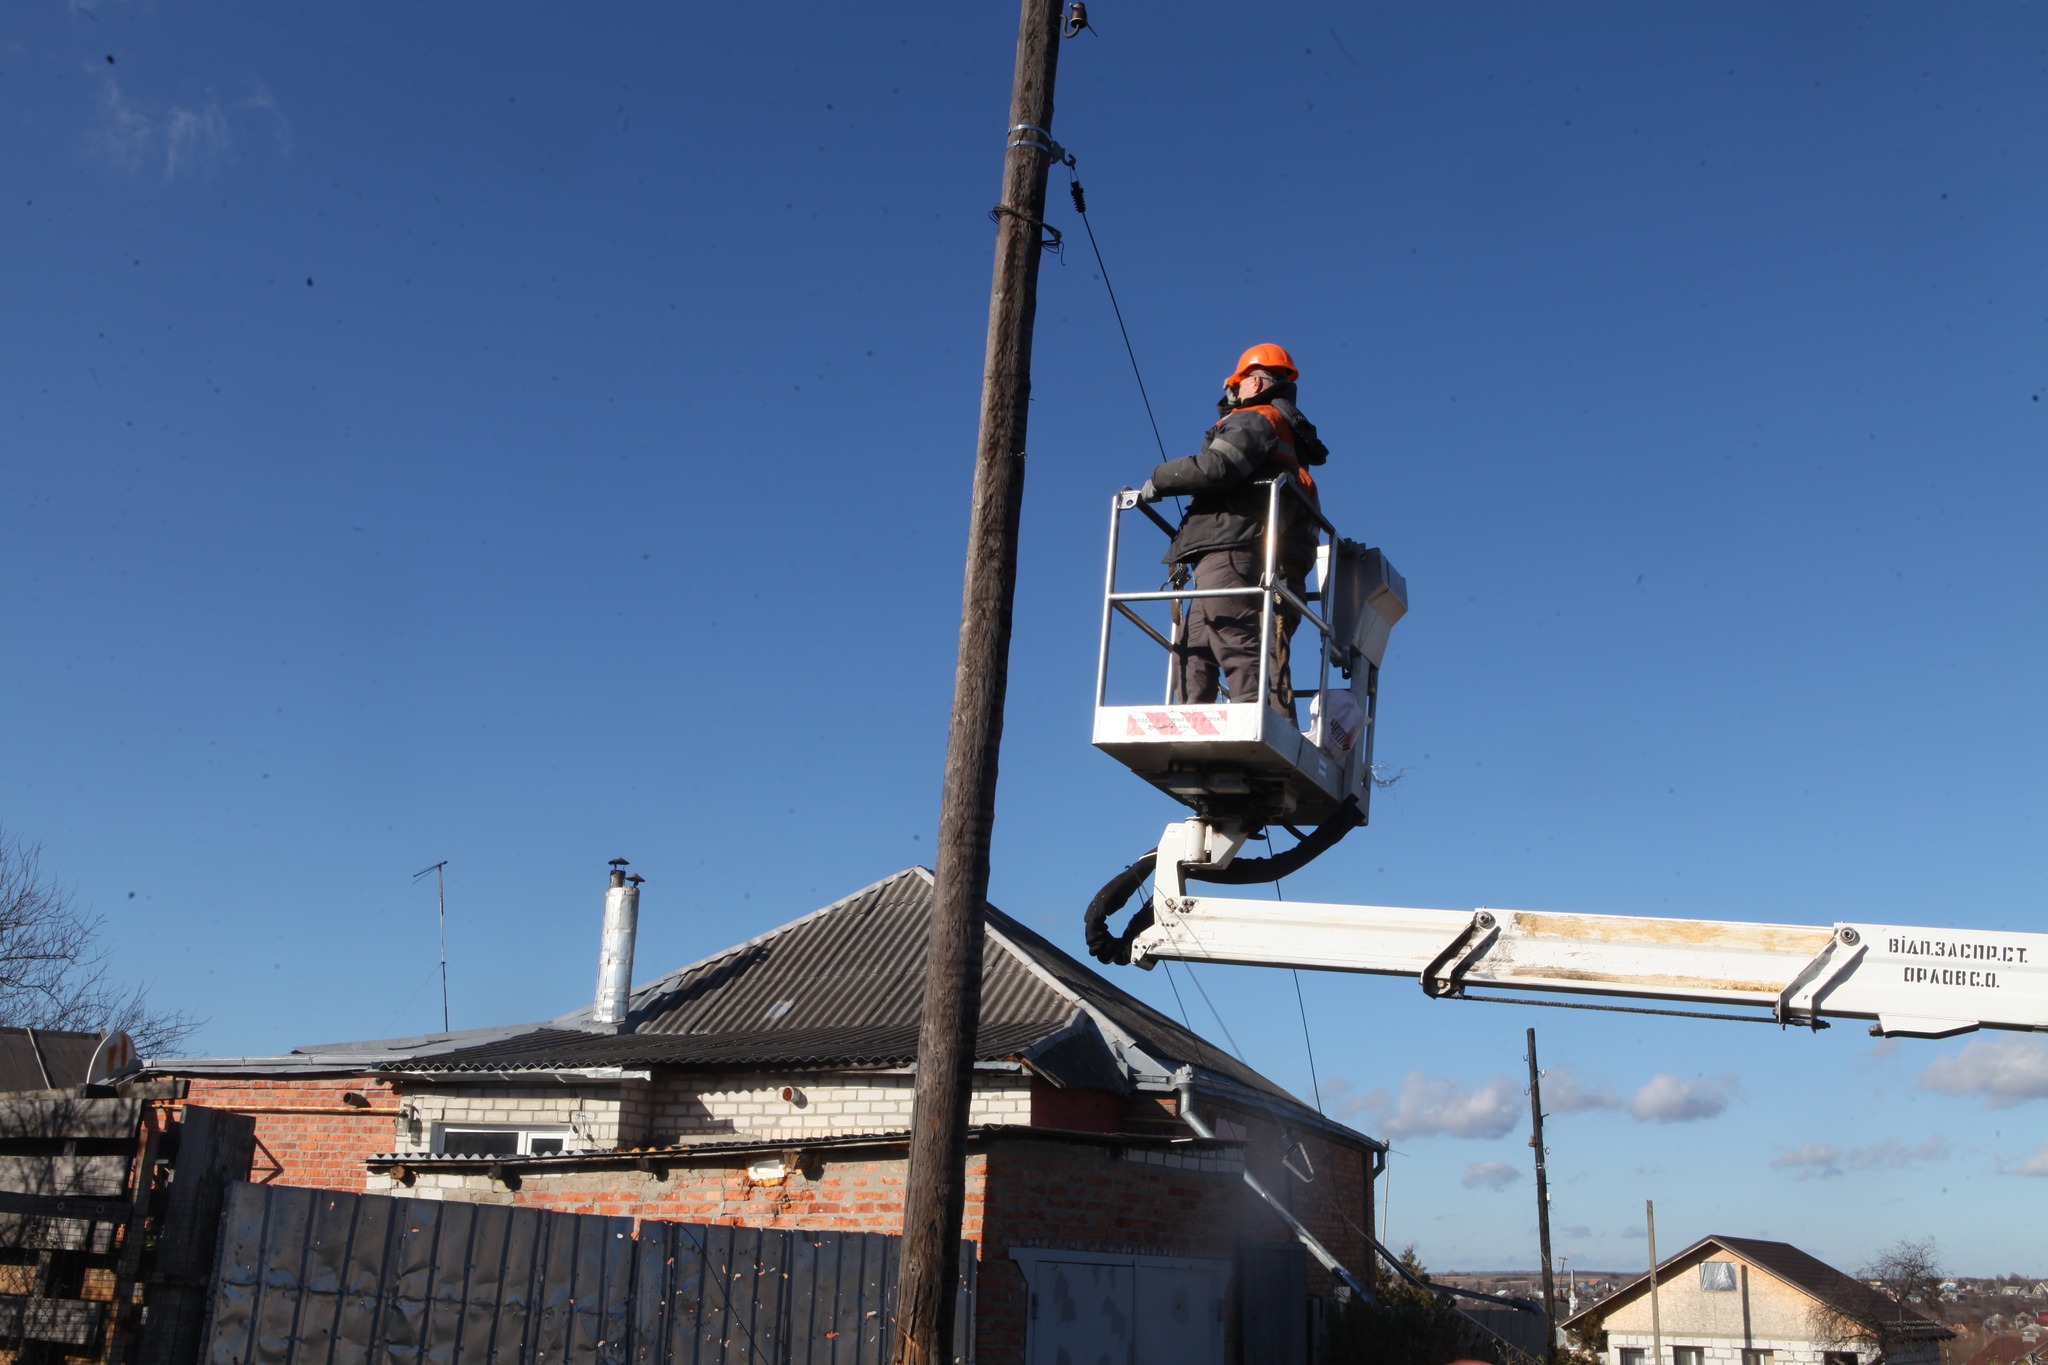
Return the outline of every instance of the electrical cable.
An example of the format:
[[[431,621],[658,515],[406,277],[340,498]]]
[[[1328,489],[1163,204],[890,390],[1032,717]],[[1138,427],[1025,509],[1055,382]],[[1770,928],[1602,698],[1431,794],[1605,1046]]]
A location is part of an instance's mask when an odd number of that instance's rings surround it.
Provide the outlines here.
[[[1168,459],[1136,357],[1102,254],[1088,218],[1084,191],[1078,178],[1073,157],[1070,153],[1063,159],[1070,176],[1070,195],[1086,232],[1119,327],[1148,418],[1163,462]]]
[[[1175,980],[1172,969],[1173,965],[1172,960],[1168,960],[1163,963],[1167,970],[1167,977],[1178,1007],[1182,1016],[1184,1027],[1192,1034],[1191,1021]]]
[[[1305,1011],[1305,1005],[1299,979],[1299,969],[1290,969],[1292,977],[1302,1024],[1314,1095],[1316,1106],[1319,1114],[1325,1114],[1321,1098],[1319,1078],[1314,1055],[1312,1040]]]
[[[1319,1115],[1326,1116],[1321,1098],[1319,1077],[1313,1050],[1312,1034],[1306,1017],[1305,1002],[1300,984],[1299,969],[1290,968],[1311,1076],[1314,1099]],[[1278,879],[1272,884],[1276,901],[1284,903],[1284,894]],[[1264,837],[1268,850],[1268,857],[1272,857],[1272,838],[1269,831]]]
[[[1240,1063],[1245,1064],[1242,1051],[1223,1018],[1192,969],[1192,964],[1183,962],[1185,970],[1214,1017],[1230,1046],[1232,1053]]]

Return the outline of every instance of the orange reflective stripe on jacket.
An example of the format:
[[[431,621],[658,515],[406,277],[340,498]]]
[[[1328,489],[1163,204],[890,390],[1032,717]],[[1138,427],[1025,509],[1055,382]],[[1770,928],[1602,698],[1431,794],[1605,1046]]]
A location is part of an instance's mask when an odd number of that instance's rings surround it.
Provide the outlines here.
[[[1236,412],[1257,413],[1269,422],[1279,439],[1283,458],[1291,467],[1291,472],[1309,495],[1319,500],[1314,478],[1296,456],[1294,430],[1286,418],[1275,406],[1259,404],[1236,408]]]

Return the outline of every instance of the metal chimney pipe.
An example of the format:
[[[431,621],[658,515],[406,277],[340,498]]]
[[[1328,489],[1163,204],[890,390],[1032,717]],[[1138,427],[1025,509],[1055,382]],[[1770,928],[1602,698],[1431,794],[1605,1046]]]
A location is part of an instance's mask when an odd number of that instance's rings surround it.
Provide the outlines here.
[[[614,859],[612,864],[603,920],[600,964],[592,1019],[593,1027],[602,1031],[623,1032],[626,1026],[636,937],[640,878],[634,876],[629,885],[624,869],[628,864],[624,859]]]

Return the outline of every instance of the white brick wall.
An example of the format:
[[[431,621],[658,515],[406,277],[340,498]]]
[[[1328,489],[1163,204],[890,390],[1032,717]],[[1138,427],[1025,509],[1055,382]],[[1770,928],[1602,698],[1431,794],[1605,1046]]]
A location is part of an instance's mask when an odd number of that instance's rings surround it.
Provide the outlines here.
[[[608,1150],[645,1144],[649,1101],[647,1082],[625,1081],[520,1086],[508,1085],[420,1088],[407,1090],[405,1100],[415,1119],[398,1123],[398,1152],[425,1153],[433,1151],[436,1132],[446,1126],[523,1127],[569,1130],[568,1151]]]
[[[759,1075],[718,1078],[706,1089],[706,1077],[664,1076],[651,1083],[638,1081],[524,1085],[422,1086],[404,1095],[416,1121],[398,1123],[395,1151],[417,1155],[432,1152],[437,1130],[447,1126],[527,1127],[571,1130],[567,1150],[580,1151],[669,1144],[695,1139],[772,1140],[906,1131],[910,1128],[914,1078],[908,1075],[802,1078]],[[968,1120],[975,1125],[1029,1124],[1031,1109],[1029,1080],[1020,1074],[976,1075]],[[795,1091],[788,1101],[781,1096],[785,1086]]]
[[[1810,1339],[1768,1338],[1756,1337],[1746,1342],[1666,1331],[1662,1340],[1664,1365],[1672,1365],[1674,1347],[1685,1346],[1702,1348],[1705,1365],[1742,1365],[1744,1349],[1773,1351],[1771,1365],[1822,1365],[1824,1352],[1837,1349],[1856,1351],[1860,1365],[1871,1360],[1874,1351],[1869,1345],[1836,1347],[1832,1345],[1823,1346]],[[1609,1331],[1608,1365],[1621,1365],[1623,1348],[1642,1350],[1645,1365],[1653,1365],[1653,1340],[1652,1335]]]
[[[761,1139],[765,1140],[906,1131],[909,1127],[915,1079],[907,1074],[861,1077],[792,1077],[756,1076],[721,1078],[707,1088],[703,1078],[674,1077],[657,1080],[650,1108],[650,1141],[656,1145],[698,1138]],[[976,1125],[1029,1123],[1030,1113],[1029,1081],[1023,1075],[976,1075],[968,1120]],[[793,1091],[790,1100],[782,1098],[785,1087]]]

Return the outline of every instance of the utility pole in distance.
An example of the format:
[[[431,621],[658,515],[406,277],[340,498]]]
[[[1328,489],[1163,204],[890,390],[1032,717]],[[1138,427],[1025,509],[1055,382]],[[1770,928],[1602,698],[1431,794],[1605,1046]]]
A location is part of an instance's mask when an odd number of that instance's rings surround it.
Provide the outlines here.
[[[1544,1309],[1553,1338],[1550,1346],[1555,1347],[1556,1307],[1551,1248],[1546,1153],[1543,1138],[1543,1115],[1540,1093],[1540,1072],[1537,1059],[1535,1029],[1527,1029],[1529,1084],[1532,1119],[1532,1133],[1530,1144],[1534,1150],[1537,1209]]]
[[[1001,200],[996,209],[996,245],[957,665],[936,850],[936,875],[918,1048],[893,1358],[897,1365],[945,1365],[952,1357],[974,1040],[979,1011],[989,858],[1016,575],[1017,533],[1023,488],[1030,359],[1050,151],[1054,85],[1061,28],[1061,0],[1022,0]]]

